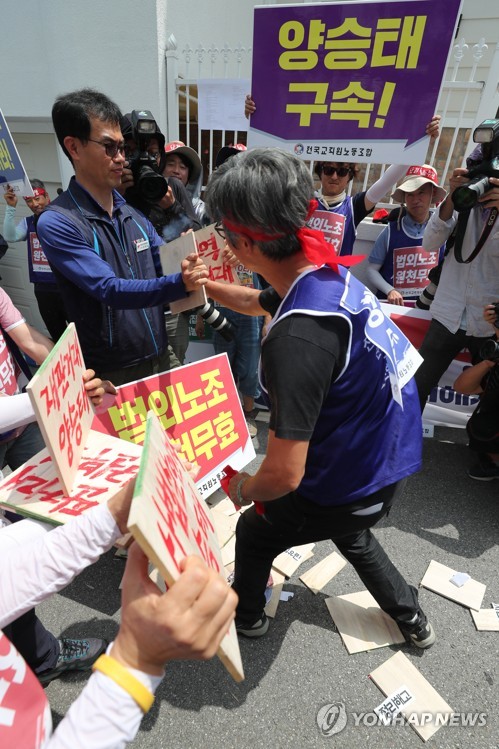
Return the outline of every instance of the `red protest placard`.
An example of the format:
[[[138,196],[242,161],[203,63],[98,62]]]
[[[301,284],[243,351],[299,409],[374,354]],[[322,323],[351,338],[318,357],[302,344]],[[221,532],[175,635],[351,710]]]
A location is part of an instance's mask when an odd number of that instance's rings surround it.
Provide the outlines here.
[[[72,491],[68,495],[61,483],[53,461],[47,449],[43,450],[6,477],[0,484],[0,505],[26,516],[59,524],[81,514],[95,505],[106,502],[115,495],[137,474],[142,448],[134,443],[124,443],[108,435],[90,431],[74,480]]]
[[[0,630],[0,747],[14,747],[18,749],[37,749],[45,745],[51,733],[52,722],[49,704],[42,686],[23,658],[5,635]]]
[[[187,556],[194,554],[202,557],[208,566],[215,570],[225,579],[225,573],[214,527],[207,507],[196,491],[196,487],[188,474],[157,417],[148,413],[145,442],[128,521],[128,528],[147,556],[158,568],[168,586],[173,585],[180,575],[180,561]],[[218,654],[225,666],[236,681],[242,681],[244,675],[234,622],[220,646]]]
[[[26,387],[48,450],[65,493],[70,494],[89,431],[94,417],[93,408],[84,387],[83,375],[85,367],[74,323],[71,323],[47,358]]]
[[[323,232],[325,240],[332,244],[337,254],[341,247],[343,239],[345,222],[345,216],[332,211],[316,210],[311,217],[308,223],[308,227]]]
[[[439,255],[438,251],[428,252],[422,247],[399,247],[394,249],[394,276],[393,283],[396,290],[404,296],[418,297],[429,282],[428,275],[429,271],[438,263]]]
[[[226,354],[222,354],[120,387],[112,405],[99,406],[92,428],[98,431],[140,444],[144,441],[146,419],[148,411],[153,411],[158,417],[163,428],[173,440],[178,443],[185,458],[201,467],[196,481],[203,496],[208,496],[218,487],[223,467],[230,462],[236,469],[241,469],[256,456],[250,439],[240,401]]]

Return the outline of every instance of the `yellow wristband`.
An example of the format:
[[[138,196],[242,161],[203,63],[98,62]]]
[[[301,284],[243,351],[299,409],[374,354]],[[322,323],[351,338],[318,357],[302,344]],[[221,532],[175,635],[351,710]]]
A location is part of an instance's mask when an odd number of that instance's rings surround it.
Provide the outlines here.
[[[106,675],[122,688],[132,697],[145,714],[149,711],[154,701],[154,694],[143,685],[136,677],[131,674],[129,670],[113,658],[103,653],[95,662],[92,667],[93,671],[97,670]]]

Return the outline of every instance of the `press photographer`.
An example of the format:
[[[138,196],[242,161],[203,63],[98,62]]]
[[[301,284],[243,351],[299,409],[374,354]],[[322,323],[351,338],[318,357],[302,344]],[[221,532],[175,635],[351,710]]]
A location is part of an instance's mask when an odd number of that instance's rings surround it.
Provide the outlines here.
[[[196,215],[190,198],[182,182],[174,177],[165,178],[162,173],[165,165],[165,139],[151,113],[147,110],[134,110],[121,118],[120,126],[125,142],[127,163],[122,176],[122,193],[127,201],[145,215],[165,242],[170,242],[189,230],[197,231],[201,225]],[[166,328],[168,336],[170,356],[170,368],[183,364],[189,342],[188,313],[173,315],[168,312],[166,316]]]
[[[499,332],[499,302],[484,307],[484,320],[493,325],[496,337],[488,339],[481,347],[480,353],[483,360],[474,366],[466,368],[454,383],[454,387],[457,392],[468,394],[480,394],[480,400],[467,425],[470,449],[476,453],[477,461],[467,472],[470,477],[477,480],[488,481],[499,478],[499,344],[497,340]]]
[[[142,212],[151,222],[156,230],[166,242],[171,241],[190,229],[198,230],[201,226],[196,216],[190,199],[182,183],[174,177],[166,178],[162,175],[165,159],[165,139],[151,113],[147,110],[134,110],[123,116],[120,125],[125,142],[127,162],[122,179],[122,192],[127,202]]]
[[[424,360],[415,377],[417,383],[422,411],[431,391],[459,351],[466,348],[470,351],[473,363],[480,361],[480,347],[490,336],[490,326],[482,316],[483,308],[497,300],[499,292],[499,223],[496,218],[499,208],[499,178],[490,175],[499,149],[499,119],[487,120],[474,130],[473,137],[477,145],[467,160],[467,169],[456,168],[450,179],[450,192],[429,221],[423,237],[423,245],[427,251],[435,251],[450,238],[449,249],[442,266],[440,279],[431,308],[432,320],[420,350]],[[472,207],[466,209],[464,222],[463,213],[455,208],[463,208],[463,193]]]

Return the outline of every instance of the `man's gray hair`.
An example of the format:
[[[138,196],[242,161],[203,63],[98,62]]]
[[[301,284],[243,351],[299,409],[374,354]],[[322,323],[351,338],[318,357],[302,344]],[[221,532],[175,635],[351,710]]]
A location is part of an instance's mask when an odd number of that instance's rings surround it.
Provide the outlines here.
[[[284,234],[284,237],[269,241],[255,240],[263,254],[275,260],[283,259],[297,252],[301,248],[295,232],[305,225],[309,204],[315,193],[312,178],[304,162],[292,155],[281,150],[272,148],[259,148],[233,156],[212,174],[207,187],[205,198],[209,215],[215,220],[227,220],[241,227],[241,235],[246,227],[252,232],[267,235]]]

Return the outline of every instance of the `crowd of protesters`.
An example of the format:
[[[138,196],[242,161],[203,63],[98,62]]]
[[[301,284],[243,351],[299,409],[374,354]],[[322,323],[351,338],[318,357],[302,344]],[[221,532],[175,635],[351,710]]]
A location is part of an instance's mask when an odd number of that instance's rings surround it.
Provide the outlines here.
[[[108,97],[89,88],[58,97],[52,111],[55,133],[76,174],[53,202],[41,180],[31,180],[33,195],[24,199],[34,215],[15,223],[17,196],[7,188],[3,233],[7,242],[27,241],[30,279],[51,340],[32,328],[0,288],[0,337],[2,382],[0,424],[0,465],[15,469],[44,446],[22,387],[30,374],[21,352],[40,365],[70,320],[75,323],[86,364],[88,396],[98,400],[119,385],[165,371],[184,362],[188,340],[187,316],[165,316],[165,306],[203,287],[231,318],[236,337],[229,347],[216,342],[229,356],[252,434],[255,397],[264,397],[270,411],[269,441],[263,463],[253,476],[243,471],[229,479],[229,496],[236,506],[251,505],[237,522],[234,583],[231,590],[197,558],[185,559],[179,581],[163,595],[147,576],[147,560],[137,546],[131,546],[123,586],[122,624],[113,644],[99,639],[57,640],[36,617],[34,606],[63,587],[111,546],[125,530],[132,490],[49,533],[44,525],[16,518],[0,531],[0,573],[4,592],[0,612],[4,653],[21,652],[42,685],[68,671],[95,667],[94,674],[52,738],[49,746],[121,746],[133,738],[171,659],[213,657],[234,616],[238,633],[254,639],[266,635],[265,590],[273,558],[290,546],[332,538],[382,608],[396,622],[408,641],[425,650],[435,642],[435,632],[418,602],[417,590],[404,579],[370,530],[400,497],[407,478],[421,468],[422,438],[420,408],[455,354],[467,346],[475,363],[454,384],[460,392],[481,394],[481,402],[469,425],[470,445],[480,459],[469,475],[480,480],[499,478],[498,411],[498,313],[499,243],[495,231],[483,231],[499,211],[499,180],[493,178],[472,212],[459,248],[472,262],[457,259],[452,238],[457,221],[452,190],[466,182],[467,170],[455,169],[446,195],[431,165],[391,166],[366,192],[347,194],[358,165],[348,162],[316,162],[317,191],[305,162],[278,149],[247,149],[239,144],[223,148],[202,200],[203,169],[198,154],[179,140],[167,143],[159,128],[148,138],[146,152],[154,175],[166,177],[162,194],[153,198],[140,189],[135,160],[143,157],[131,113],[124,116]],[[387,346],[387,323],[371,325],[380,308],[378,300],[348,271],[358,224],[401,178],[392,198],[403,205],[380,236],[369,259],[368,278],[380,298],[401,306],[411,297],[397,281],[396,260],[399,248],[432,252],[441,272],[431,308],[432,322],[420,352],[425,360],[414,376],[401,376],[397,364],[413,350]],[[232,286],[214,282],[197,254],[188,255],[174,275],[162,274],[158,250],[164,243],[214,222],[244,283]],[[337,251],[308,223],[317,209],[342,217],[343,232]],[[439,117],[433,117],[425,132],[438,137]],[[46,715],[46,701],[38,693],[41,715]],[[255,102],[247,98],[246,113],[255,112]],[[261,349],[260,379],[256,374]]]

